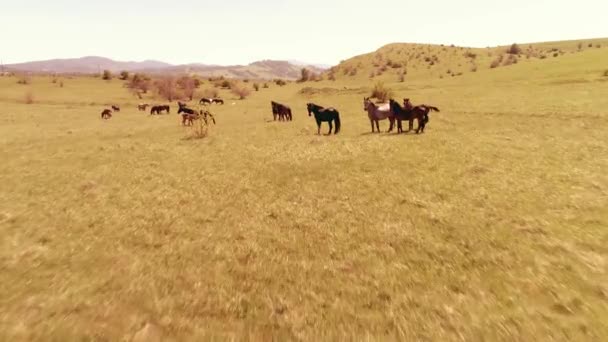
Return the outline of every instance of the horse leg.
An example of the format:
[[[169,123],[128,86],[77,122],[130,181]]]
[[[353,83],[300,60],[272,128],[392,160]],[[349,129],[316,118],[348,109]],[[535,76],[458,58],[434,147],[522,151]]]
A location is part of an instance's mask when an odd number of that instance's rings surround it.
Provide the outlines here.
[[[379,120],[377,120],[375,121],[376,125],[376,132],[379,133],[380,133],[379,124]]]
[[[372,133],[374,133],[374,123],[372,119],[370,119],[371,129],[372,129]]]
[[[333,127],[331,119],[329,122],[328,120],[329,130],[327,135],[331,135],[331,134]]]
[[[413,130],[413,123],[414,119],[412,117],[409,121],[409,127],[408,132],[412,130]]]
[[[318,129],[317,135],[320,135],[321,122],[319,121],[317,121]]]

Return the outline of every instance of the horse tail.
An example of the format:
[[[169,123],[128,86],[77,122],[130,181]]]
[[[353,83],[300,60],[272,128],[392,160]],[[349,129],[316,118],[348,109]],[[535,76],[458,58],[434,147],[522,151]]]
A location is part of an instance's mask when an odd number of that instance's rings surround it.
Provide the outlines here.
[[[335,124],[336,125],[335,129],[334,134],[336,134],[340,131],[341,125],[341,123],[339,113],[340,112],[336,111]]]
[[[437,107],[431,106],[425,106],[428,108],[432,111],[440,112],[440,111]]]

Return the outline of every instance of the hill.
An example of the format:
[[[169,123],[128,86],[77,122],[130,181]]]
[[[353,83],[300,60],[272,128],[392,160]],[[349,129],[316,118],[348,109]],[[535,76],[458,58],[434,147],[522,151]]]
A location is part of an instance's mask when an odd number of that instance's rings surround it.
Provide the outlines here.
[[[397,43],[386,45],[373,52],[351,58],[330,69],[327,73],[327,77],[338,79],[348,79],[358,82],[367,79],[390,81],[412,80],[419,79],[456,77],[486,69],[493,69],[520,63],[529,63],[547,59],[558,58],[567,54],[575,54],[591,50],[608,48],[608,38],[582,40],[549,42],[526,44],[518,44],[514,51],[510,51],[511,46],[501,46],[490,48],[474,48],[440,45]]]
[[[141,62],[122,62],[103,57],[90,56],[81,58],[65,59],[55,59],[43,61],[38,61],[6,65],[6,70],[17,72],[52,73],[67,74],[65,73],[88,74],[98,73],[103,70],[109,70],[115,73],[125,70],[130,72],[165,73],[191,73],[203,76],[221,76],[233,78],[272,79],[276,78],[297,79],[300,75],[301,68],[306,67],[319,74],[325,70],[317,66],[307,66],[302,63],[296,64],[286,61],[265,60],[252,63],[248,65],[237,65],[229,66],[198,64],[174,65],[163,62],[148,60]]]

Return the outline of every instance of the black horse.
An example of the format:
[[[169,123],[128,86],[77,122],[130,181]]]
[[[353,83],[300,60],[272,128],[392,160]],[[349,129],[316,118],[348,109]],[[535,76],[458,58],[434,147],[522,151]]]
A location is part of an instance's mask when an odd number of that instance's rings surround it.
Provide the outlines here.
[[[111,107],[113,111],[118,112],[120,111],[120,107],[115,105],[112,105]]]
[[[278,115],[279,121],[292,121],[293,119],[292,112],[290,107],[273,101],[271,101],[272,111],[274,120],[276,121]]]
[[[109,109],[104,109],[101,114],[101,118],[104,119],[110,119],[112,116],[112,111]]]
[[[209,105],[213,103],[213,99],[206,98],[202,98],[199,102],[199,104],[205,105],[209,104]]]
[[[212,99],[212,102],[215,103],[219,104],[224,105],[224,100],[220,98],[216,98]]]
[[[341,125],[340,120],[339,113],[336,109],[332,108],[325,108],[312,103],[307,103],[307,110],[310,117],[313,112],[317,123],[318,129],[318,134],[320,134],[321,122],[328,122],[329,126],[329,130],[328,135],[331,134],[333,127],[331,123],[335,121],[336,128],[335,129],[334,134],[336,134],[340,131]]]

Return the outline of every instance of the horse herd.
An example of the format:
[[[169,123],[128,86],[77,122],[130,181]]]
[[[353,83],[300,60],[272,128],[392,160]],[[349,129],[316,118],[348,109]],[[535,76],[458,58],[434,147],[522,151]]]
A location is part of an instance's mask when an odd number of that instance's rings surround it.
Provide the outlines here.
[[[412,105],[409,98],[404,99],[402,105],[393,99],[384,104],[377,104],[367,97],[363,98],[363,108],[367,113],[371,124],[372,132],[380,132],[379,121],[388,119],[390,123],[387,133],[393,130],[395,122],[397,120],[397,133],[403,133],[402,121],[409,121],[409,131],[413,130],[413,122],[417,119],[418,125],[415,133],[423,133],[426,125],[429,121],[429,113],[433,111],[440,112],[437,107],[424,104],[416,106]],[[328,136],[334,130],[334,134],[339,133],[341,127],[340,114],[334,107],[327,108],[311,103],[307,103],[308,116],[314,115],[318,127],[317,135],[320,131],[322,122],[327,122],[329,126]],[[192,126],[195,120],[202,119],[207,124],[210,118],[215,125],[215,117],[208,110],[195,110],[190,108],[184,103],[178,102],[178,114],[182,114],[182,126]],[[277,102],[271,101],[272,112],[274,121],[292,121],[293,117],[291,107]],[[138,104],[138,111],[146,111],[147,107],[151,107],[150,115],[170,113],[170,105],[160,105]],[[120,108],[112,104],[111,109],[104,109],[101,114],[102,119],[108,119],[112,117],[112,112],[119,112]],[[202,98],[198,104],[206,105],[215,103],[224,104],[223,100],[219,98]]]

